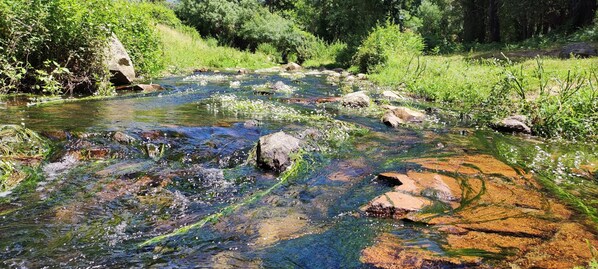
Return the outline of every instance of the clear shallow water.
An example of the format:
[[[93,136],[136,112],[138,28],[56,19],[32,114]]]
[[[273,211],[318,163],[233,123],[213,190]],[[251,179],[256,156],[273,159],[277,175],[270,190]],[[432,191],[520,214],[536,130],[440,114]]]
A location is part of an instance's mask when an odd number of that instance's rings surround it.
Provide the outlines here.
[[[423,157],[440,157],[458,153],[487,154],[514,164],[530,164],[540,157],[529,149],[539,148],[544,152],[564,152],[570,156],[583,155],[582,162],[596,160],[594,145],[574,146],[527,140],[473,128],[439,111],[430,116],[435,120],[420,126],[395,130],[388,128],[366,112],[339,108],[337,104],[322,105],[288,102],[289,98],[315,98],[342,95],[338,87],[327,85],[324,77],[309,76],[297,81],[271,75],[251,75],[240,77],[225,73],[230,79],[206,84],[177,77],[156,81],[170,90],[148,94],[127,94],[108,100],[87,100],[27,107],[9,106],[0,111],[0,123],[19,124],[54,138],[55,153],[38,181],[26,183],[0,203],[0,266],[19,268],[153,267],[158,268],[198,267],[333,268],[368,268],[360,259],[363,249],[375,244],[379,235],[389,232],[411,246],[419,246],[440,255],[448,255],[443,247],[445,240],[424,224],[366,217],[358,209],[391,188],[373,179],[379,173],[389,171],[407,172],[421,167],[408,160]],[[292,133],[307,128],[309,124],[267,119],[264,115],[242,115],[215,108],[209,98],[215,94],[233,94],[241,98],[266,100],[304,112],[323,109],[340,120],[358,124],[370,130],[368,134],[354,137],[331,152],[310,154],[307,158],[308,167],[289,181],[255,202],[244,205],[214,222],[150,246],[139,246],[144,240],[171,232],[179,227],[197,222],[278,183],[276,176],[262,171],[246,161],[260,136],[282,130]],[[598,194],[595,180],[572,180],[566,175],[561,186],[569,191],[584,186],[576,195],[586,197],[589,205],[596,205]],[[297,88],[295,92],[270,95],[256,95],[250,86],[280,81]],[[138,142],[130,145],[116,142],[111,138],[116,130],[133,136]],[[162,148],[160,157],[152,158],[147,147]],[[74,153],[79,154],[79,162],[69,164],[64,157]],[[229,88],[229,80],[239,80],[242,86],[238,89]],[[261,119],[258,126],[245,123],[255,118]],[[537,161],[538,167],[550,165],[546,159]],[[582,215],[576,215],[579,222],[587,222]],[[428,104],[408,103],[424,108]],[[490,263],[502,258],[493,256]],[[96,152],[109,152],[103,157]]]

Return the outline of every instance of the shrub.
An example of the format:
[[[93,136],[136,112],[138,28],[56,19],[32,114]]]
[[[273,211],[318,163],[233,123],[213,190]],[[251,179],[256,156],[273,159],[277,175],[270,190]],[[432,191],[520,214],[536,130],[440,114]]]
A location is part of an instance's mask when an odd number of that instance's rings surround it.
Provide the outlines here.
[[[257,50],[260,44],[267,43],[276,48],[277,52],[285,62],[294,57],[301,62],[312,57],[313,46],[318,41],[315,36],[302,30],[292,21],[270,12],[256,1],[250,0],[233,1],[229,0],[182,0],[177,9],[177,13],[184,21],[193,26],[204,36],[211,36],[217,38],[222,44],[231,45],[242,49]]]
[[[161,61],[161,46],[154,25],[157,21],[170,25],[180,24],[173,11],[162,5],[142,2],[132,2],[124,0],[59,0],[51,1],[29,0],[1,0],[0,5],[0,93],[21,90],[59,94],[66,90],[72,92],[76,90],[95,90],[101,85],[107,86],[108,73],[104,64],[105,50],[109,38],[113,31],[126,47],[139,74],[154,75],[164,67]]]
[[[420,55],[425,47],[423,39],[420,35],[410,32],[401,32],[399,26],[391,24],[387,22],[385,26],[377,26],[362,43],[354,57],[354,62],[359,68],[361,72],[372,72],[387,63],[390,56],[397,57],[403,55],[409,57],[416,55]]]

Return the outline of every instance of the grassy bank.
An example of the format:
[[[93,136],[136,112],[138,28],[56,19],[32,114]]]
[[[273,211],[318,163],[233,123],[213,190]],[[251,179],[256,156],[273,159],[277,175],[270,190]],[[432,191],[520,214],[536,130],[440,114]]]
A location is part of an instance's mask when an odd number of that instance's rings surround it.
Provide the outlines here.
[[[104,63],[106,47],[113,32],[121,40],[130,56],[138,76],[145,78],[160,76],[166,71],[178,72],[200,67],[245,67],[254,68],[271,66],[272,62],[263,54],[258,55],[217,46],[215,41],[203,41],[195,29],[184,26],[171,9],[162,4],[141,1],[111,0],[94,0],[90,1],[70,0],[53,1],[15,0],[0,0],[0,94],[16,92],[27,92],[55,95],[77,92],[93,92],[109,96],[113,91],[108,81],[110,75]]]
[[[474,116],[481,123],[490,123],[513,114],[522,114],[528,116],[536,134],[549,137],[579,138],[598,140],[598,90],[596,86],[598,82],[598,59],[575,59],[563,60],[551,58],[537,58],[516,62],[508,60],[486,59],[472,59],[464,55],[444,56],[427,56],[409,55],[401,57],[391,57],[386,65],[371,74],[371,79],[379,84],[400,87],[417,96],[440,103]]]
[[[163,57],[166,68],[162,71],[175,74],[183,72],[188,72],[200,67],[227,68],[244,68],[255,69],[269,67],[275,64],[265,54],[240,51],[233,48],[218,46],[216,40],[210,40],[202,39],[194,29],[181,26],[177,28],[159,23],[156,27],[163,49]]]

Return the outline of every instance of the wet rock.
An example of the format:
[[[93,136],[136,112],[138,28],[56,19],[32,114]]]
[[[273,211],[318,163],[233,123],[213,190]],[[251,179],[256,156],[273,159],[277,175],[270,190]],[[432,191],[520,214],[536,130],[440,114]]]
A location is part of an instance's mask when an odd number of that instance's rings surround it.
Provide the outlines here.
[[[399,127],[401,125],[405,124],[406,122],[400,118],[395,115],[394,112],[390,111],[387,111],[384,115],[382,119],[382,122],[388,126],[395,128]]]
[[[164,89],[161,85],[157,84],[138,84],[133,87],[133,90],[138,91],[148,92],[152,92],[164,90]]]
[[[114,141],[124,144],[131,144],[137,141],[136,140],[134,137],[133,137],[123,132],[119,131],[117,131],[112,137]]]
[[[108,68],[112,75],[110,80],[115,86],[131,84],[135,77],[135,71],[131,59],[128,54],[125,48],[115,34],[113,33],[110,40],[110,45],[107,53],[108,57],[107,64]]]
[[[352,107],[359,108],[368,107],[370,104],[370,98],[366,95],[364,91],[359,91],[357,92],[352,93],[345,95],[342,99],[342,105],[348,107]]]
[[[491,268],[480,263],[482,259],[475,257],[469,257],[465,256],[459,257],[453,257],[446,255],[442,255],[435,253],[420,246],[415,245],[410,242],[406,242],[394,235],[386,233],[379,236],[374,245],[363,250],[360,261],[368,265],[374,266],[376,268],[399,268],[403,269],[438,268]]]
[[[287,71],[301,71],[303,69],[299,64],[292,62],[291,62],[287,64],[282,67]]]
[[[405,175],[399,173],[393,172],[385,172],[387,173],[382,173],[377,176],[377,179],[381,181],[383,181],[391,185],[392,186],[398,186],[403,185],[403,182],[401,181],[401,177]]]
[[[277,92],[282,92],[289,93],[294,91],[294,89],[290,86],[281,81],[278,81],[271,86],[270,87],[271,89]]]
[[[238,70],[237,73],[240,74],[248,74],[250,73],[248,69],[247,69],[242,68]]]
[[[110,149],[105,147],[100,147],[98,148],[92,148],[87,150],[86,153],[86,158],[89,159],[96,159],[94,160],[104,159],[108,158],[110,153]]]
[[[41,135],[51,140],[56,141],[63,141],[71,138],[71,134],[69,132],[65,131],[43,131],[45,132],[41,132]]]
[[[384,194],[376,198],[363,208],[362,211],[365,211],[368,216],[384,218],[404,219],[409,213],[416,212],[432,204],[430,200],[422,197],[418,197],[408,193],[393,191]]]
[[[277,133],[271,134],[266,136],[260,137],[257,148],[257,164],[266,169],[278,172],[283,172],[292,165],[293,161],[290,155],[296,152],[300,149],[301,141],[298,139],[281,131]]]
[[[563,48],[559,54],[560,59],[561,58],[568,58],[572,56],[575,57],[585,58],[594,57],[598,55],[598,52],[596,48],[592,45],[591,44],[582,42],[583,43],[578,43],[570,44],[564,47]]]
[[[520,133],[531,134],[531,128],[525,123],[527,120],[526,116],[517,115],[515,116],[511,116],[491,125],[492,128],[496,130],[501,132],[516,133]]]
[[[299,213],[291,213],[284,216],[268,218],[260,224],[259,231],[259,238],[256,243],[256,245],[262,247],[270,245],[282,240],[288,240],[294,238],[300,237],[302,229],[308,225],[308,218],[306,215]]]
[[[384,91],[382,94],[382,96],[384,99],[393,101],[394,100],[399,100],[402,98],[399,95],[392,91]]]
[[[406,107],[398,107],[393,109],[392,110],[392,111],[395,115],[403,120],[403,121],[412,123],[421,122],[425,119],[425,114],[419,111],[414,110]]]
[[[315,102],[319,104],[325,103],[338,102],[342,100],[342,98],[338,97],[321,97],[316,99]]]

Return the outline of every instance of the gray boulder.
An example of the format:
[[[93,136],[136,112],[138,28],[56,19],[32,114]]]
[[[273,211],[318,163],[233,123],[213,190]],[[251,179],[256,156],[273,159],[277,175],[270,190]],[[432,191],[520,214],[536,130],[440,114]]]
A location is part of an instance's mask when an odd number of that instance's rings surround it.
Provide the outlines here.
[[[257,147],[257,165],[265,169],[279,172],[283,172],[292,165],[293,161],[290,155],[298,151],[301,146],[301,141],[298,139],[281,131],[276,133],[260,137]]]
[[[520,133],[531,134],[531,128],[526,124],[527,120],[526,116],[519,115],[511,116],[504,119],[491,125],[492,128],[498,131],[512,133]]]
[[[125,47],[123,45],[116,36],[117,35],[113,34],[110,40],[110,45],[108,49],[107,56],[107,63],[109,70],[111,73],[111,77],[110,81],[116,86],[125,85],[131,84],[131,83],[135,78],[135,71],[131,59],[126,51]]]
[[[567,45],[561,50],[561,51],[559,55],[560,58],[570,58],[572,55],[576,57],[586,58],[593,57],[598,55],[598,51],[595,47],[588,43],[575,43]]]
[[[352,93],[345,95],[342,99],[342,105],[348,107],[357,107],[355,108],[368,107],[370,104],[370,98],[366,95],[364,91],[359,91],[357,92]]]

